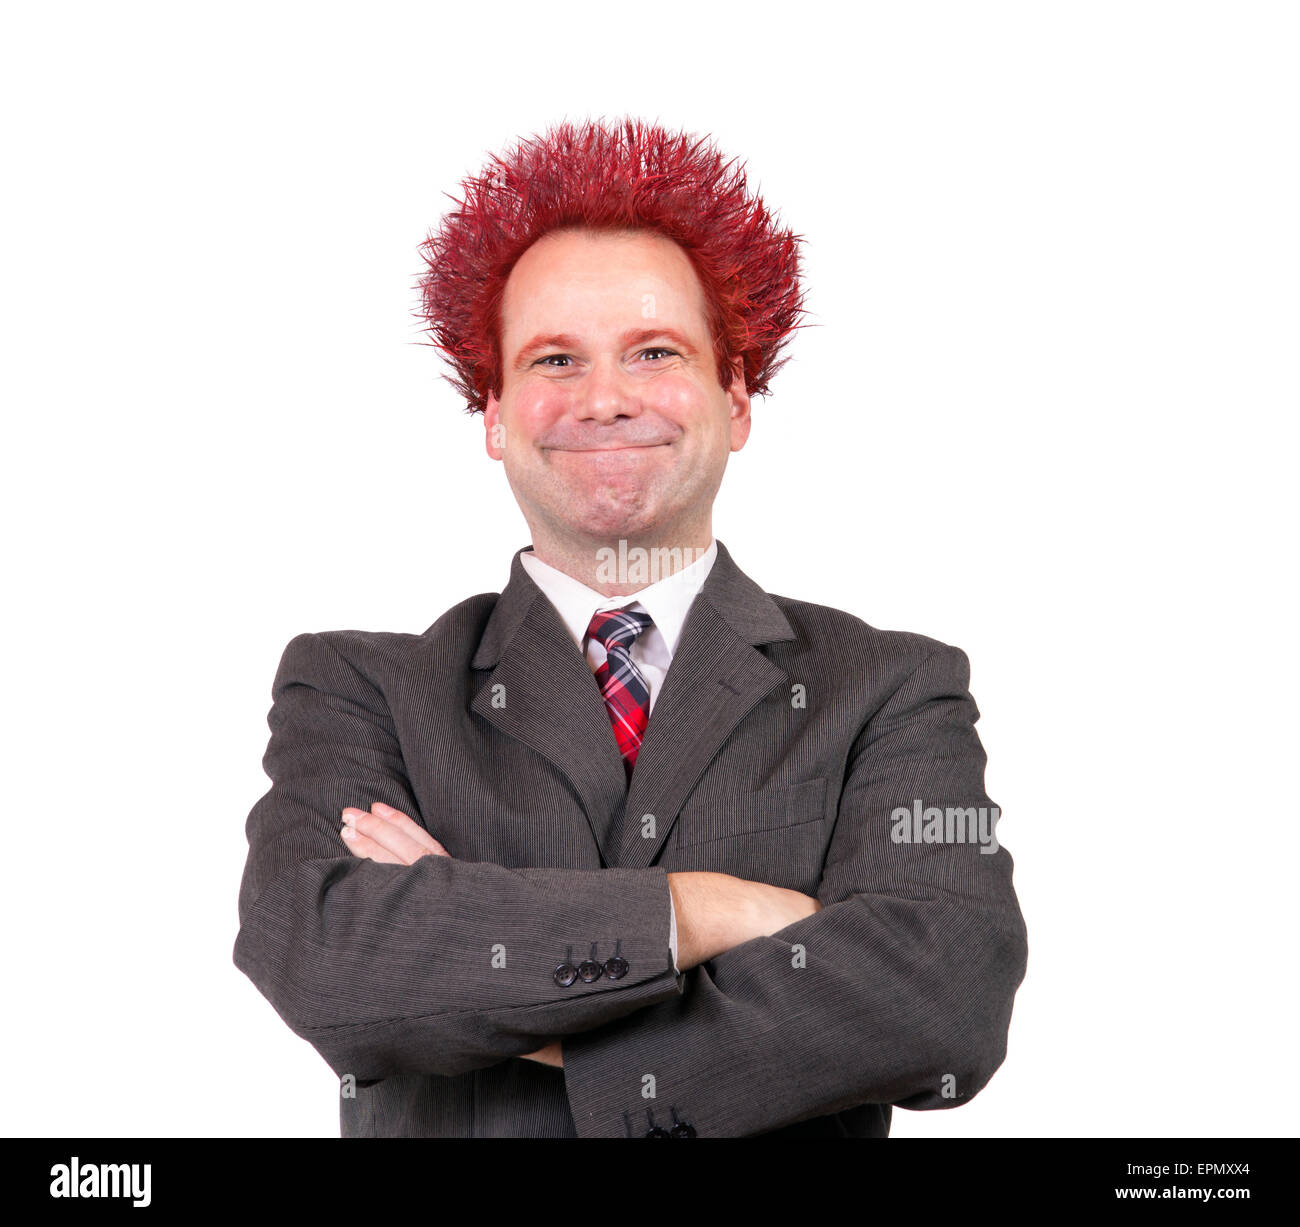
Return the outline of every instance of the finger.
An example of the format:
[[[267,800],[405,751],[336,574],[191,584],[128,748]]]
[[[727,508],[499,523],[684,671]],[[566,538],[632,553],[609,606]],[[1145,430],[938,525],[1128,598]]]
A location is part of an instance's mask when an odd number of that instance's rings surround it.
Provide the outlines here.
[[[349,825],[344,824],[340,834],[349,851],[360,858],[371,859],[381,863],[404,864],[398,857]]]
[[[409,864],[423,856],[432,854],[430,849],[418,843],[397,826],[378,816],[363,810],[350,807],[343,811],[343,822],[357,830],[398,858],[398,863]]]
[[[425,828],[401,811],[381,802],[375,802],[371,808],[372,812],[394,824],[412,839],[437,855],[450,856],[445,847],[428,832]]]

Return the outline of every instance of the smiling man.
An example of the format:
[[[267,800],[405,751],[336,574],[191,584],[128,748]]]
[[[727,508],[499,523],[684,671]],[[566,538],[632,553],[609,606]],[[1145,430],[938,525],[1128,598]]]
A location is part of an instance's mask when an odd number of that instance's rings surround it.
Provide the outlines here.
[[[426,246],[425,315],[470,410],[483,413],[487,454],[501,463],[532,540],[515,554],[504,592],[470,597],[420,633],[341,631],[299,635],[286,647],[274,684],[265,767],[273,785],[251,812],[235,962],[340,1077],[344,1136],[887,1136],[893,1107],[946,1108],[968,1102],[1003,1062],[1012,1003],[1026,965],[1026,937],[1005,848],[969,840],[958,816],[990,810],[965,655],[923,635],[880,631],[847,612],[769,594],[748,578],[713,534],[712,506],[730,456],[747,442],[753,394],[765,393],[801,314],[797,245],[709,142],[630,120],[561,126],[492,161]]]

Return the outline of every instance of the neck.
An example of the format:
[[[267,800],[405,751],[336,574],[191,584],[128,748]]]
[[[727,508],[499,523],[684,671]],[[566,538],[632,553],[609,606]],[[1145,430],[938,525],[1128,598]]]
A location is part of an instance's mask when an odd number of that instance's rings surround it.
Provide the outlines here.
[[[713,539],[710,517],[689,532],[661,532],[629,537],[589,538],[558,537],[541,531],[533,525],[533,553],[540,560],[605,596],[620,596],[632,594],[691,565],[706,552]]]

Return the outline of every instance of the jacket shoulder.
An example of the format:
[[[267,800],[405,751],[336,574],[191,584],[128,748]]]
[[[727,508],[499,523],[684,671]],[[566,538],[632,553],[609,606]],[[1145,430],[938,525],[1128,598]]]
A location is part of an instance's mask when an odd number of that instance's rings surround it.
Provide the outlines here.
[[[833,655],[850,671],[862,671],[876,678],[904,679],[933,659],[939,665],[958,674],[968,674],[969,663],[965,653],[959,648],[930,636],[914,632],[878,628],[855,614],[838,608],[769,593],[790,623],[797,643],[821,654]]]
[[[400,669],[416,658],[427,662],[432,651],[435,658],[454,646],[463,653],[467,643],[470,651],[477,644],[500,593],[486,593],[473,596],[450,608],[422,633],[375,630],[337,629],[299,633],[290,640],[284,651],[283,661],[332,659],[337,667],[346,667],[372,679],[394,668]]]

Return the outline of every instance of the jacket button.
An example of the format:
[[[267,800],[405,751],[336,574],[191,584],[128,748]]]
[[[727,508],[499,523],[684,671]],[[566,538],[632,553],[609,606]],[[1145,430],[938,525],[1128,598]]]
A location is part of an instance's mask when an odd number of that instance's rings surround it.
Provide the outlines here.
[[[579,971],[571,964],[566,962],[559,965],[555,970],[553,978],[556,984],[562,987],[567,987],[573,984],[577,978]]]
[[[649,1129],[645,1135],[646,1138],[668,1138],[672,1135],[668,1131],[658,1126]]]
[[[697,1136],[696,1130],[688,1123],[682,1122],[677,1124],[672,1128],[670,1136],[674,1138],[693,1138]]]
[[[577,974],[584,982],[589,984],[600,978],[603,972],[602,964],[588,958],[578,965]]]
[[[604,963],[604,974],[611,980],[617,980],[626,975],[630,969],[629,962],[620,956],[613,956]]]

